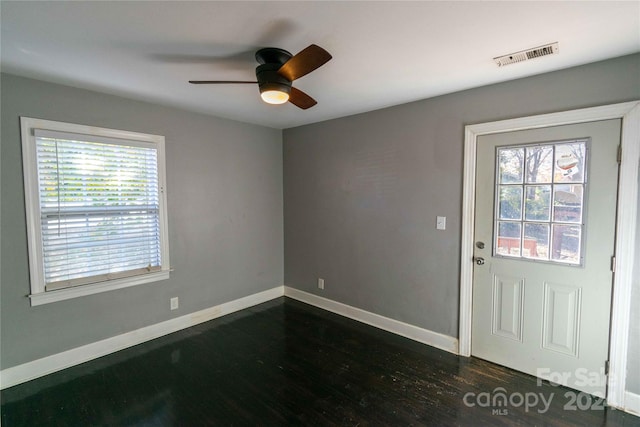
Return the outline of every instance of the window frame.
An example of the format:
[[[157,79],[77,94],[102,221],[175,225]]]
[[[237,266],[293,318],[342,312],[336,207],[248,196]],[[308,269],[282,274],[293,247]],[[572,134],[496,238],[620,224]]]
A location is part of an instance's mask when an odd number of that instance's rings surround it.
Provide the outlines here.
[[[28,296],[32,306],[50,303],[137,285],[168,279],[170,274],[166,185],[165,140],[164,136],[61,122],[20,116],[26,217],[30,278],[30,292]],[[157,161],[159,192],[159,211],[161,266],[160,270],[138,275],[118,278],[47,291],[45,282],[42,237],[37,151],[35,129],[73,133],[105,138],[114,138],[125,142],[152,144],[157,151]]]
[[[589,169],[591,145],[591,137],[573,139],[500,146],[495,149],[494,205],[493,224],[492,257],[532,262],[577,268],[583,268],[585,263],[586,224],[589,188]],[[571,185],[573,182],[555,182],[555,150],[555,146],[582,142],[585,148],[583,180],[575,184],[581,185],[583,189],[583,195],[581,207],[581,220],[578,222],[554,221],[554,186],[559,185]],[[526,156],[523,156],[523,172],[522,183],[508,184],[500,184],[499,159],[501,149],[523,148],[524,152],[530,147],[544,147],[546,146],[554,147],[551,177],[550,183],[527,183],[525,174],[526,162]],[[568,262],[551,258],[551,249],[554,225],[579,226],[581,231],[579,246],[580,251],[579,262]],[[526,196],[524,192],[527,186],[546,185],[551,186],[549,220],[545,221],[531,220],[526,220],[525,215]],[[524,256],[523,251],[525,236],[524,227],[526,223],[533,224],[539,224],[543,223],[549,225],[549,253],[547,259]],[[500,186],[521,186],[523,190],[521,212],[521,218],[517,220],[505,220],[499,218]],[[498,228],[500,222],[518,223],[521,227],[520,238],[520,255],[505,255],[497,252],[499,235]]]

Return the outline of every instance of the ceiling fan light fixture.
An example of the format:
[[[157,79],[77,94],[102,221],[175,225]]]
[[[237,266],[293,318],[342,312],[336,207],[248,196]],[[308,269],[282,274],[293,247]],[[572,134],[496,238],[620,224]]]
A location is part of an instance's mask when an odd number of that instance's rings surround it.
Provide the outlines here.
[[[289,99],[291,89],[290,82],[289,84],[278,82],[265,82],[259,85],[262,100],[269,104],[282,104],[286,103]]]
[[[285,92],[278,90],[266,90],[261,92],[261,97],[263,101],[269,104],[282,104],[286,103],[289,99],[289,94]]]

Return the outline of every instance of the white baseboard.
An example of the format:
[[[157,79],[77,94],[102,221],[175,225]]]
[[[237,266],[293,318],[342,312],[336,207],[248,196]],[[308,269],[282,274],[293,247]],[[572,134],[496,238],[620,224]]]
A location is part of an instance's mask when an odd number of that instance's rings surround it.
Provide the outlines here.
[[[637,394],[627,391],[626,390],[624,398],[624,406],[623,410],[636,416],[640,416],[640,394]]]
[[[408,324],[338,302],[286,286],[280,286],[265,291],[146,327],[29,362],[0,371],[0,390],[16,385],[122,350],[207,321],[275,299],[283,295],[334,313],[422,343],[456,354],[458,353],[458,339]],[[623,410],[635,415],[640,415],[640,395],[626,391]]]
[[[225,303],[196,312],[175,318],[129,332],[29,362],[0,371],[0,390],[73,366],[89,361],[126,348],[211,320],[283,296],[284,290],[283,285],[274,288]]]
[[[156,324],[39,359],[0,371],[0,390],[71,367],[178,331],[285,295],[292,298],[326,310],[408,338],[435,347],[454,353],[458,351],[458,339],[424,329],[344,304],[288,287],[280,286],[275,288]]]
[[[455,354],[458,354],[458,339],[399,321],[328,299],[293,288],[285,286],[284,295],[291,298],[352,319],[375,327]]]

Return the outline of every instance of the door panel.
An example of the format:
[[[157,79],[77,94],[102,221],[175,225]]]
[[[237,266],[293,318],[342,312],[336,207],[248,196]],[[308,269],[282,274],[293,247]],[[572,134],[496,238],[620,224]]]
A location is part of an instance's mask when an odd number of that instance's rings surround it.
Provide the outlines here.
[[[482,136],[478,139],[476,187],[475,241],[485,243],[474,248],[475,257],[484,259],[484,264],[474,266],[473,296],[472,355],[534,375],[561,381],[564,385],[600,396],[606,395],[604,368],[608,350],[612,273],[610,267],[614,249],[617,183],[618,172],[617,149],[620,139],[620,120],[603,121]]]
[[[578,344],[578,332],[580,323],[581,289],[574,286],[568,286],[549,283],[544,283],[543,330],[542,347],[546,349],[560,352],[574,357],[578,356],[577,352]]]
[[[522,331],[524,286],[524,282],[523,278],[496,275],[494,278],[493,301],[493,320],[492,333],[498,335],[520,341],[522,340]]]

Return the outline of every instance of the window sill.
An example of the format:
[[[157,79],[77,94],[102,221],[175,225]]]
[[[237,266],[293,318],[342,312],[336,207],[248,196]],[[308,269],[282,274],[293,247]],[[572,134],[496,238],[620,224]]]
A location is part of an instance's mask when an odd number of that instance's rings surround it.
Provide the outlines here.
[[[32,294],[28,295],[31,302],[31,306],[36,306],[55,302],[114,290],[167,279],[169,278],[170,271],[161,271],[152,273],[103,282],[96,283],[67,288],[58,290]]]

